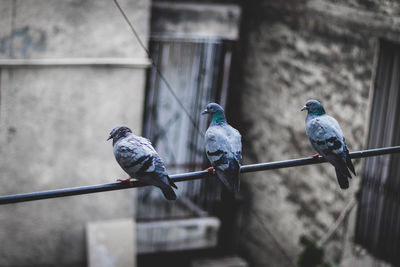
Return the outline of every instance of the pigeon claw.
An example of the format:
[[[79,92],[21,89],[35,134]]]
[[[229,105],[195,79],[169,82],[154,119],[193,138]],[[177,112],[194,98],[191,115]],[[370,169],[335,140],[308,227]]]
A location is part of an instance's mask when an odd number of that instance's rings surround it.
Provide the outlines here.
[[[210,172],[208,173],[216,174],[216,172],[214,168],[215,167],[210,166],[212,167],[207,168],[205,171]]]
[[[117,179],[117,181],[124,183],[128,182],[132,182],[131,181],[132,178],[128,178],[124,179]]]
[[[320,157],[320,155],[318,153],[310,156],[313,158],[319,159]]]

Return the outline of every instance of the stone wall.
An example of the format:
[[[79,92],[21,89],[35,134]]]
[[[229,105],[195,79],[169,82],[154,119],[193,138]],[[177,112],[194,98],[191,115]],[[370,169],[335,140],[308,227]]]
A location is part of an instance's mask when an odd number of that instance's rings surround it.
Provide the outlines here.
[[[129,125],[135,133],[140,133],[144,98],[145,69],[141,66],[122,67],[118,65],[98,66],[80,65],[27,67],[22,64],[15,68],[6,65],[16,59],[36,59],[61,58],[63,62],[76,58],[137,58],[143,63],[145,56],[113,2],[108,0],[78,1],[73,0],[61,1],[36,0],[32,1],[3,1],[0,7],[0,58],[8,63],[0,62],[0,195],[19,193],[113,182],[118,178],[127,176],[120,168],[114,159],[111,143],[106,140],[111,129],[118,125]],[[135,190],[125,190],[0,206],[0,266],[86,266],[85,229],[86,222],[132,218],[135,211]],[[150,0],[134,1],[119,1],[131,18],[144,42],[148,39]]]
[[[369,92],[375,47],[378,38],[400,41],[399,24],[400,20],[399,5],[396,1],[359,1],[293,1],[260,1],[244,4],[243,15],[241,65],[240,70],[242,79],[237,90],[240,108],[240,120],[237,124],[244,136],[244,164],[291,159],[315,154],[305,134],[304,121],[306,114],[299,110],[309,98],[319,99],[324,105],[325,110],[339,121],[351,151],[362,149],[367,136],[366,127],[368,123]],[[359,175],[351,181],[350,190],[340,191],[332,165],[325,164],[308,166],[242,175],[243,186],[251,199],[243,216],[240,245],[240,250],[254,266],[288,266],[288,260],[275,244],[274,238],[294,261],[300,251],[299,237],[304,234],[317,241],[321,238],[348,202],[355,196],[361,177],[362,160],[355,160],[354,165]],[[328,260],[338,263],[342,261],[346,240],[350,241],[354,225],[350,223],[348,228],[341,227],[325,247]],[[345,257],[353,257],[353,245],[345,247],[350,253]],[[346,261],[347,266],[370,266],[366,265],[356,265],[354,261]],[[267,226],[273,237],[265,230]]]

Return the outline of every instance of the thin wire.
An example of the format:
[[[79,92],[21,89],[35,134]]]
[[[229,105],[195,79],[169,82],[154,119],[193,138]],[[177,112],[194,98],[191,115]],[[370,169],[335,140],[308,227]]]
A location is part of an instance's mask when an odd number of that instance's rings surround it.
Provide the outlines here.
[[[151,60],[151,64],[155,69],[157,73],[165,84],[170,92],[181,107],[190,120],[192,124],[201,136],[204,137],[204,135],[200,130],[196,122],[187,110],[184,105],[178,97],[165,77],[157,65],[153,60]],[[119,4],[117,0],[113,0],[115,4],[128,24],[139,44],[146,53],[149,58],[151,58],[151,56],[150,52],[146,47],[132,24],[120,5]]]
[[[0,205],[5,204],[30,201],[35,200],[46,199],[70,196],[109,191],[148,186],[148,185],[142,182],[136,180],[129,183],[120,183],[122,182],[95,185],[60,189],[37,192],[17,194],[13,195],[0,196]],[[299,166],[315,164],[320,164],[327,161],[322,158],[317,158],[307,157],[309,158],[304,158],[273,162],[255,164],[242,166],[240,170],[241,173],[254,172]],[[393,147],[387,147],[354,152],[350,153],[350,158],[361,158],[396,153],[400,153],[400,146],[395,146]],[[170,175],[170,178],[175,182],[188,181],[192,180],[212,177],[216,177],[216,176],[207,171],[197,171],[193,172],[180,174]]]
[[[261,217],[252,209],[250,209],[250,211],[256,219],[261,226],[264,231],[269,234],[269,235],[275,244],[278,249],[284,257],[285,257],[292,267],[296,267],[296,263],[294,261],[280,244],[279,242],[272,232],[268,227],[263,221]]]
[[[343,210],[341,212],[339,216],[329,228],[327,232],[325,233],[323,237],[321,237],[317,244],[320,247],[322,247],[337,230],[338,228],[343,222],[347,216],[355,206],[356,206],[357,202],[355,197],[353,197],[347,204]]]

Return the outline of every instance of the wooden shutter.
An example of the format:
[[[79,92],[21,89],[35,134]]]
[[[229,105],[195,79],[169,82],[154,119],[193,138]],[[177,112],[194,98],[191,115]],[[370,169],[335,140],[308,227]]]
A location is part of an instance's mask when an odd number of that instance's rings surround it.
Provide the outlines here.
[[[400,262],[400,154],[394,154],[385,156],[366,158],[363,173],[356,230],[356,242],[364,247],[373,255],[398,266]],[[368,142],[368,148],[375,148],[400,144],[400,45],[383,41],[379,41],[378,58],[373,90]]]

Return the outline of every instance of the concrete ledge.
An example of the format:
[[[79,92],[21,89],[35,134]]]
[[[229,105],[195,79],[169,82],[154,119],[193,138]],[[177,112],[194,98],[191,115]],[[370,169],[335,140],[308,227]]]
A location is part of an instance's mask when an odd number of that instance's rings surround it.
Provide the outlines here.
[[[228,257],[214,258],[207,258],[195,260],[191,263],[191,267],[247,267],[249,266],[247,262],[241,258],[237,256],[226,256]]]
[[[161,3],[153,3],[151,21],[152,24],[151,35],[160,35],[165,34],[178,36],[187,35],[192,38],[196,36],[200,37],[205,36],[214,36],[222,39],[237,40],[239,35],[239,27],[241,15],[241,9],[238,5],[230,4],[208,4],[186,3],[159,2]]]
[[[123,219],[119,220],[90,223],[87,224],[87,240],[88,262],[88,267],[117,267],[136,266],[136,260],[135,226],[135,222],[131,219]]]
[[[35,67],[54,67],[61,66],[59,67],[70,66],[95,66],[102,67],[106,66],[113,67],[143,68],[147,68],[151,66],[151,61],[147,58],[45,58],[41,59],[0,59],[0,68],[12,68]]]
[[[144,222],[137,222],[137,232],[138,254],[183,250],[200,249],[217,246],[218,232],[220,225],[219,219],[212,217],[207,217],[205,218],[185,219],[179,220]]]

